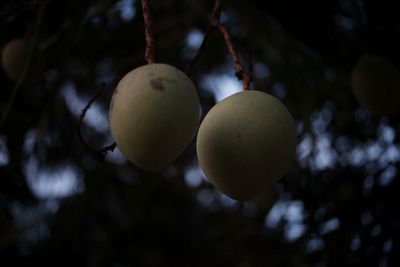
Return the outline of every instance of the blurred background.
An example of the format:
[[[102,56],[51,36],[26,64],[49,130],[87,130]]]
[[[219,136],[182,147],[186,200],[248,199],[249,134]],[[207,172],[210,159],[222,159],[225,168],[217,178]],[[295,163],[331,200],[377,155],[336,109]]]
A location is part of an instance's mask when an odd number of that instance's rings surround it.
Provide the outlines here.
[[[287,106],[296,122],[298,136],[297,159],[291,171],[273,188],[254,201],[239,203],[222,194],[210,185],[199,167],[193,142],[175,162],[160,174],[150,174],[135,167],[116,149],[102,161],[79,142],[75,130],[81,111],[101,86],[103,91],[90,108],[81,126],[82,133],[91,147],[99,149],[113,142],[108,123],[108,108],[114,88],[124,74],[144,63],[145,42],[140,0],[2,0],[0,6],[0,50],[15,38],[35,36],[37,48],[30,66],[41,73],[20,87],[6,120],[0,129],[0,266],[278,266],[319,267],[342,266],[398,266],[400,223],[399,175],[400,151],[398,130],[400,125],[399,117],[375,117],[356,101],[350,86],[351,71],[357,60],[367,52],[380,55],[400,67],[400,1],[346,0],[225,1],[221,20],[231,32],[245,66],[254,68],[253,88],[275,95]],[[213,1],[179,0],[154,0],[150,2],[153,19],[157,62],[167,63],[184,70],[194,57],[207,28]],[[206,49],[195,66],[192,75],[202,103],[202,118],[215,103],[242,89],[242,83],[236,79],[232,63],[221,34],[216,32],[211,35]],[[0,116],[4,114],[16,83],[0,71]]]

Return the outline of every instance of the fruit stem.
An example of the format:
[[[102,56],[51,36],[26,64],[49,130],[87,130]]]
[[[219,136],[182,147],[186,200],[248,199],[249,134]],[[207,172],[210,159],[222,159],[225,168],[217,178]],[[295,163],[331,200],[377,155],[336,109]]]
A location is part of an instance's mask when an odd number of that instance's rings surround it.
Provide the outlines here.
[[[142,0],[141,3],[142,3],[142,7],[144,20],[145,31],[146,41],[146,45],[145,58],[148,64],[151,64],[155,62],[154,57],[154,43],[153,28],[151,15],[149,5],[149,0]]]
[[[192,61],[188,66],[186,70],[187,76],[192,76],[190,75],[195,64],[198,60],[201,54],[204,50],[210,34],[215,30],[220,31],[223,36],[229,52],[233,61],[235,69],[235,74],[238,79],[243,81],[243,86],[244,90],[250,90],[250,84],[252,80],[252,74],[245,71],[245,69],[241,63],[236,49],[233,43],[231,35],[225,26],[221,24],[220,19],[222,0],[215,0],[215,1],[210,21],[210,25],[205,34],[202,42],[195,56]]]
[[[219,20],[217,20],[213,22],[213,23],[221,33],[223,36],[229,52],[233,61],[236,73],[235,74],[238,79],[243,81],[243,86],[244,90],[250,90],[250,87],[251,77],[245,70],[243,66],[240,61],[236,48],[234,46],[231,35],[225,26],[221,24]]]

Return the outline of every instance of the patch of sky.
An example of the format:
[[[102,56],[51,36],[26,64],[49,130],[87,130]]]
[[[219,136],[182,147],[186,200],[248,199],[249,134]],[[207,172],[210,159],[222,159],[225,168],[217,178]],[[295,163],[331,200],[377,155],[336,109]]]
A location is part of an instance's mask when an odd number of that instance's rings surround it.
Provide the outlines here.
[[[399,146],[392,144],[385,149],[379,160],[382,165],[385,165],[389,163],[395,163],[400,161],[400,153]]]
[[[191,30],[186,37],[185,40],[186,45],[190,48],[196,50],[199,48],[204,37],[204,33],[198,29],[196,28],[195,28]]]
[[[304,132],[305,128],[304,123],[302,122],[297,122],[296,127],[296,131],[298,135],[302,134]]]
[[[286,207],[285,219],[288,221],[293,222],[300,222],[304,220],[304,206],[303,202],[299,201],[292,201],[288,203]]]
[[[196,55],[198,48],[199,48],[204,37],[204,33],[198,29],[194,27],[187,35],[185,39],[185,46],[182,51],[183,58],[190,60],[192,60],[195,55]]]
[[[374,219],[373,219],[372,215],[369,211],[365,211],[362,215],[361,217],[361,221],[362,225],[366,226],[372,223]]]
[[[201,82],[203,87],[208,91],[213,94],[217,102],[221,101],[232,94],[237,93],[243,91],[243,86],[242,82],[237,79],[234,75],[222,74],[211,74],[204,77]]]
[[[287,92],[286,88],[283,84],[278,82],[279,83],[274,84],[271,89],[271,93],[276,97],[281,100],[285,98],[287,96]]]
[[[275,203],[267,215],[265,219],[265,225],[270,228],[274,228],[278,226],[281,222],[284,216],[286,209],[286,205],[287,205],[286,201],[279,200],[275,202]]]
[[[197,193],[196,198],[200,205],[201,205],[212,210],[214,210],[216,207],[215,202],[216,198],[216,194],[214,190],[206,188],[201,188]]]
[[[340,227],[340,222],[338,218],[332,218],[327,221],[321,224],[319,230],[322,236],[336,230]]]
[[[295,222],[296,223],[288,223],[285,225],[285,229],[284,233],[285,237],[288,241],[294,241],[301,237],[304,233],[306,231],[306,227],[303,223],[299,223]]]
[[[306,228],[303,222],[304,218],[304,206],[303,202],[295,200],[291,201],[281,199],[276,202],[267,215],[265,219],[265,226],[270,228],[274,228],[283,222],[286,222],[284,229],[284,235],[288,241],[295,241],[304,234]]]
[[[390,253],[388,252],[392,251],[393,247],[393,240],[391,239],[389,239],[384,242],[383,247],[382,249],[384,253]]]
[[[333,141],[328,128],[333,116],[335,108],[332,103],[328,102],[324,104],[322,111],[314,112],[311,117],[311,133],[304,132],[299,140],[297,148],[297,155],[300,166],[305,167],[310,167],[312,171],[320,171],[337,166],[335,165],[362,167],[370,174],[376,174],[383,168],[390,164],[394,164],[400,162],[400,146],[394,143],[397,134],[395,129],[389,125],[386,120],[382,120],[377,130],[377,139],[370,139],[365,142],[351,140],[345,136],[339,136]],[[390,183],[396,176],[396,171],[392,168],[387,168],[381,175],[378,182],[383,186]],[[369,115],[362,109],[358,109],[359,117],[364,117],[359,121],[363,123],[368,122]],[[366,180],[365,187],[373,186],[371,180]]]
[[[314,165],[315,170],[322,170],[334,167],[337,161],[338,156],[334,149],[333,149],[331,145],[332,143],[332,139],[330,135],[328,134],[322,134],[317,137],[317,138],[315,142],[315,155],[314,162],[313,167]]]
[[[127,161],[126,157],[125,157],[119,149],[118,147],[115,147],[114,151],[111,152],[111,151],[107,153],[105,159],[107,162],[111,162],[115,164],[122,165],[126,163]]]
[[[389,144],[393,143],[394,139],[395,139],[396,133],[395,129],[383,123],[381,123],[377,129],[378,139],[387,144]]]
[[[112,72],[113,67],[113,63],[112,59],[108,58],[101,60],[96,66],[96,71],[97,75],[96,80],[97,86],[101,86],[103,84],[109,84],[115,82],[116,78],[116,77]]]
[[[395,178],[397,173],[397,169],[395,166],[391,165],[389,165],[383,171],[379,177],[378,182],[379,186],[388,186]]]
[[[380,158],[381,154],[382,156],[383,149],[382,145],[378,142],[371,140],[369,140],[366,145],[365,147],[365,151],[366,157],[368,161],[374,161]]]
[[[354,30],[354,23],[352,19],[341,15],[337,15],[335,18],[337,26],[338,26],[341,31],[345,32],[349,32]]]
[[[221,12],[220,17],[220,21],[222,24],[226,24],[227,23],[229,19],[232,14],[229,10],[225,10]]]
[[[217,190],[216,191],[217,198],[221,204],[225,207],[231,207],[236,206],[239,202],[233,199],[228,196]]]
[[[305,249],[306,253],[312,253],[323,250],[325,246],[325,243],[323,239],[317,237],[313,237],[307,242],[306,247]]]
[[[229,10],[225,10],[221,12],[220,18],[220,22],[224,25],[229,28],[230,33],[235,37],[242,38],[246,38],[246,29],[242,26],[241,25],[236,23],[237,19],[237,17],[235,13]]]
[[[367,109],[363,107],[359,107],[354,113],[354,117],[356,122],[361,123],[359,124],[368,123],[371,119],[371,114]]]
[[[6,144],[6,138],[4,136],[0,136],[0,167],[8,164],[10,159],[9,160],[10,154],[9,156],[9,151]]]
[[[124,22],[130,22],[135,16],[137,12],[136,8],[135,7],[136,0],[119,0],[115,5],[115,9],[118,10],[121,18]]]
[[[33,152],[37,137],[37,131],[34,129],[29,129],[26,133],[25,135],[23,149],[25,153],[29,155],[29,154],[33,153]]]
[[[365,190],[369,190],[372,189],[372,188],[374,184],[374,179],[372,175],[369,175],[365,177],[364,180],[363,186]]]
[[[353,251],[355,251],[359,249],[361,245],[361,240],[358,234],[354,235],[350,245],[350,249]]]
[[[363,147],[354,147],[348,154],[347,161],[353,166],[360,166],[364,164],[366,160],[366,155],[364,149],[361,148]]]
[[[299,142],[297,146],[297,157],[299,162],[302,167],[306,167],[308,164],[309,157],[310,157],[313,150],[313,140],[311,134],[307,133],[305,134],[304,134],[302,138]]]
[[[338,136],[334,142],[334,146],[338,153],[343,153],[349,150],[351,147],[350,141],[347,137],[343,136]]]
[[[51,167],[42,167],[38,161],[34,156],[31,156],[25,164],[24,169],[28,184],[33,193],[40,199],[54,199],[66,197],[83,192],[84,188],[82,177],[82,173],[79,169],[72,165],[62,165]]]
[[[271,71],[269,67],[266,64],[257,62],[253,64],[254,76],[258,79],[265,79],[270,77],[271,75]]]
[[[325,108],[319,112],[314,113],[312,117],[312,129],[314,134],[317,135],[325,133],[331,121],[332,117],[332,111],[329,107]]]
[[[89,101],[89,97],[83,97],[78,95],[75,85],[71,82],[67,82],[62,85],[61,91],[64,98],[66,104],[70,112],[77,118],[79,117],[82,111]],[[109,123],[107,113],[102,106],[95,102],[94,102],[89,109],[86,114],[84,122],[98,131],[104,133],[109,131]]]
[[[184,174],[185,172],[185,182],[189,187],[193,187],[194,188],[199,186],[205,181],[206,177],[204,173],[198,164],[193,164],[195,165],[191,165],[185,169]]]
[[[371,234],[370,232],[371,237],[375,237],[379,235],[380,235],[380,234],[382,230],[381,226],[379,225],[374,226],[371,230]]]

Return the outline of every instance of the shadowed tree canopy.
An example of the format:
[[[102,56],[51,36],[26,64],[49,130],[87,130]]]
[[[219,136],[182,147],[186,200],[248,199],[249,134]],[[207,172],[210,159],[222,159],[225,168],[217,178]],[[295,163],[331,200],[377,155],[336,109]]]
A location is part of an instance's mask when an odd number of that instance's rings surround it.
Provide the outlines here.
[[[400,1],[340,0],[223,1],[221,21],[230,32],[244,67],[254,73],[252,88],[274,95],[284,103],[295,119],[298,138],[296,161],[288,174],[256,200],[240,203],[222,194],[210,184],[198,164],[194,139],[187,149],[165,170],[155,174],[141,170],[128,161],[117,148],[101,157],[96,152],[113,143],[108,120],[109,104],[116,85],[126,73],[146,63],[144,55],[146,44],[141,3],[136,0],[36,0],[3,0],[0,4],[0,50],[16,38],[27,38],[31,54],[24,81],[12,81],[2,68],[0,75],[0,139],[0,266],[293,266],[310,267],[361,266],[397,266],[400,228],[399,181],[400,152],[399,137],[400,113],[390,117],[376,117],[359,104],[352,93],[351,74],[356,61],[366,54],[376,54],[400,68]],[[172,65],[184,71],[193,60],[210,24],[213,1],[151,0],[150,4],[155,42],[155,61]],[[210,34],[207,44],[190,73],[198,92],[202,119],[213,105],[233,93],[244,89],[238,79],[224,40],[217,30]],[[87,146],[78,138],[76,127],[83,109],[97,95],[79,126]],[[32,70],[39,73],[31,79]]]

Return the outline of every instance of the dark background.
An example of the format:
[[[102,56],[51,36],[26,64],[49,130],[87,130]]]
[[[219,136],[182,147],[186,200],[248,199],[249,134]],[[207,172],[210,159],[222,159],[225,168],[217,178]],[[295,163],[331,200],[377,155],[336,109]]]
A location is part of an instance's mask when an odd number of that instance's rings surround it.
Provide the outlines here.
[[[399,116],[391,118],[376,118],[358,104],[350,89],[350,76],[353,65],[365,53],[375,53],[400,66],[400,1],[336,0],[225,1],[222,21],[231,32],[245,66],[253,65],[255,78],[253,87],[278,96],[291,112],[297,124],[298,136],[297,160],[290,172],[258,201],[238,203],[222,195],[209,184],[197,164],[194,143],[166,170],[159,174],[145,173],[128,162],[118,151],[108,153],[104,161],[86,149],[77,138],[75,127],[82,109],[99,89],[103,89],[85,118],[80,130],[92,148],[100,149],[112,142],[108,122],[107,112],[113,89],[126,72],[146,63],[144,57],[145,43],[140,1],[88,1],[52,1],[2,0],[0,6],[0,45],[2,49],[10,40],[26,35],[37,36],[37,45],[41,48],[33,67],[43,64],[44,69],[39,77],[21,87],[6,121],[0,129],[0,266],[317,266],[396,266],[400,240],[399,179],[400,148],[398,141]],[[156,61],[173,65],[183,70],[191,61],[207,27],[213,1],[153,0],[151,4],[156,45]],[[215,32],[192,72],[202,103],[203,116],[222,97],[241,89],[223,39]],[[0,71],[0,115],[4,112],[16,84]],[[46,5],[40,26],[35,28],[39,8]]]

